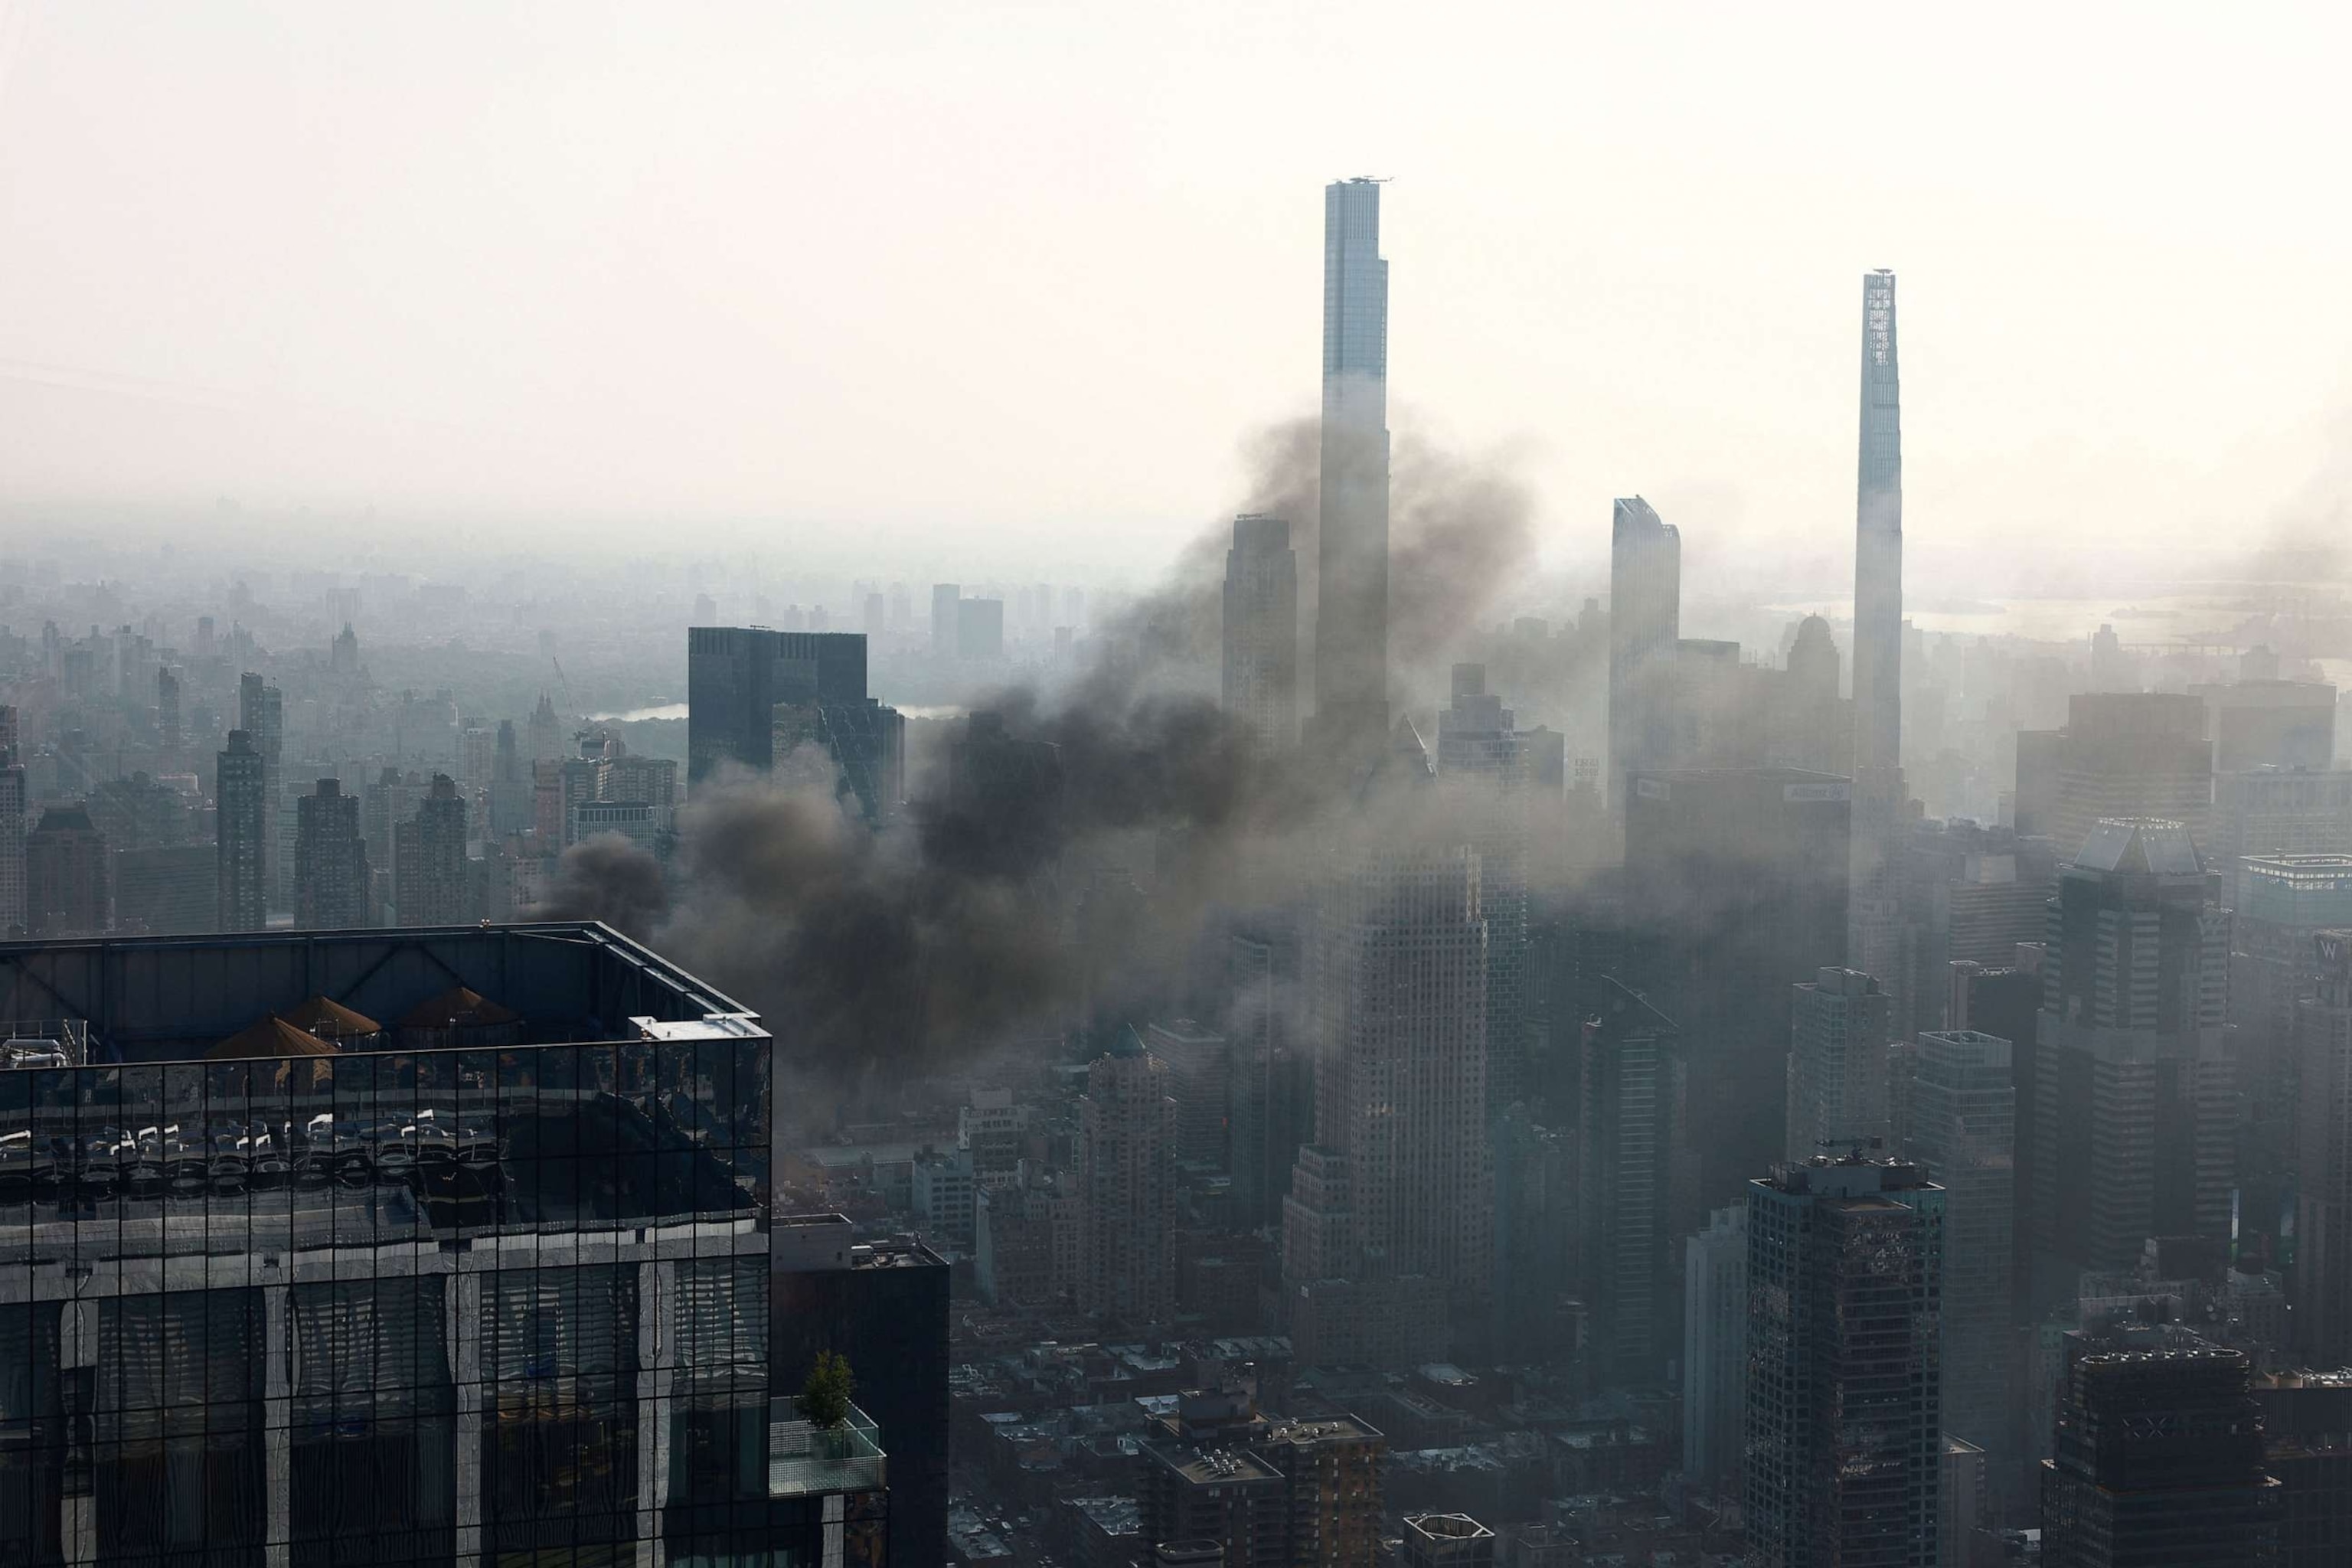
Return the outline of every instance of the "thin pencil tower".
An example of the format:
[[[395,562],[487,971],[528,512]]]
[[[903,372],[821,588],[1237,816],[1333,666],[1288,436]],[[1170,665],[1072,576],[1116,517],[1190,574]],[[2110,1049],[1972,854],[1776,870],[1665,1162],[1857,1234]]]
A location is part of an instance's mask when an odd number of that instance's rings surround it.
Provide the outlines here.
[[[1849,965],[1896,987],[1896,839],[1906,794],[1900,763],[1900,667],[1903,633],[1901,435],[1895,274],[1880,268],[1864,279],[1853,682],[1855,729],[1853,752],[1853,875],[1849,903]],[[1895,1016],[1908,1016],[1898,1003]]]
[[[1358,177],[1327,186],[1315,675],[1316,713],[1311,740],[1331,754],[1357,761],[1377,753],[1387,739],[1386,655],[1389,589],[1389,434],[1386,426],[1387,264],[1380,250],[1380,182]]]

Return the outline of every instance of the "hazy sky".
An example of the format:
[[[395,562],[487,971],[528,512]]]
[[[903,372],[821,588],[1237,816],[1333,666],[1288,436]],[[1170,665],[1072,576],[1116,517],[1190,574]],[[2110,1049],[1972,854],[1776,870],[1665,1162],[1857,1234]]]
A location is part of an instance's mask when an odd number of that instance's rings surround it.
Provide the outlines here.
[[[1573,567],[1603,547],[1611,496],[1640,490],[1683,529],[1696,577],[1768,559],[1784,580],[1850,581],[1860,273],[1900,271],[1912,595],[2170,550],[2225,553],[2337,504],[2352,445],[2352,258],[2342,6],[1223,5],[182,3],[0,2],[0,502],[62,497],[380,507],[401,516],[537,518],[517,543],[630,538],[688,551],[743,541],[851,565],[1055,577],[1152,566],[1238,498],[1240,438],[1315,399],[1322,183],[1385,174],[1394,421],[1512,455],[1539,490],[1549,559]]]

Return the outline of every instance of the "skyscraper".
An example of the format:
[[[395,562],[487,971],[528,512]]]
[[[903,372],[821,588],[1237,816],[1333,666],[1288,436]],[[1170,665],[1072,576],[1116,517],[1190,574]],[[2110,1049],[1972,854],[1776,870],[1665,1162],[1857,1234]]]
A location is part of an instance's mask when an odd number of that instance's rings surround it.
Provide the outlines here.
[[[1914,1166],[1852,1155],[1781,1166],[1750,1184],[1748,1226],[1749,1324],[1745,1491],[1751,1561],[1766,1568],[1928,1568],[1937,1562],[1940,1462],[1938,1310],[1943,1275],[1944,1193]]]
[[[434,774],[425,797],[417,803],[415,817],[394,826],[394,902],[403,926],[434,926],[463,923],[471,917],[467,850],[467,803],[446,774]]]
[[[1788,1063],[1787,1159],[1800,1163],[1839,1144],[1865,1148],[1888,1134],[1886,1038],[1888,997],[1876,979],[1852,970],[1824,967],[1811,980],[1792,986],[1791,1029]]]
[[[1486,991],[1486,956],[1478,856],[1465,845],[1387,841],[1352,844],[1338,851],[1318,900],[1306,952],[1307,1028],[1314,1046],[1317,1143],[1300,1149],[1284,1210],[1284,1284],[1295,1288],[1334,1279],[1366,1285],[1359,1298],[1398,1303],[1393,1281],[1420,1279],[1463,1308],[1482,1310],[1493,1285],[1494,1150],[1487,1131]]]
[[[1173,1239],[1177,1107],[1170,1093],[1168,1066],[1150,1054],[1131,1026],[1088,1068],[1087,1089],[1079,1100],[1078,1182],[1083,1208],[1077,1306],[1138,1330],[1167,1320],[1174,1310]]]
[[[156,672],[157,698],[157,731],[159,745],[166,752],[176,752],[181,746],[183,738],[180,678],[168,666],[159,666]]]
[[[1487,930],[1486,1023],[1488,1104],[1491,1117],[1523,1097],[1528,1050],[1526,992],[1528,921],[1528,812],[1530,805],[1525,743],[1515,727],[1515,715],[1486,687],[1485,666],[1463,662],[1452,668],[1452,702],[1438,714],[1437,766],[1451,818],[1465,833],[1480,861],[1480,901]]]
[[[1691,1142],[1703,1158],[1699,1202],[1711,1207],[1738,1200],[1750,1176],[1783,1155],[1792,984],[1838,963],[1845,950],[1850,784],[1843,779],[1789,770],[1634,773],[1626,812],[1626,974],[1679,1026],[1691,1067]]]
[[[1854,757],[1857,783],[1874,792],[1894,791],[1900,805],[1900,666],[1902,634],[1902,468],[1895,275],[1883,268],[1864,277],[1855,570],[1853,678],[1856,730]]]
[[[1616,499],[1612,511],[1608,725],[1609,774],[1605,788],[1612,809],[1624,816],[1631,773],[1669,766],[1674,746],[1673,705],[1679,643],[1680,537],[1641,496]]]
[[[2176,1335],[2160,1348],[2141,1349],[2072,1336],[2053,1458],[2043,1462],[2042,1500],[2042,1562],[2046,1568],[2123,1568],[2124,1564],[2196,1563],[2201,1568],[2247,1568],[2274,1563],[2280,1485],[2265,1472],[2263,1425],[2245,1354]]]
[[[1677,1190],[1688,1188],[1685,1140],[1685,1068],[1675,1023],[1618,981],[1603,978],[1594,989],[1581,1042],[1579,1272],[1591,1316],[1589,1362],[1604,1385],[1644,1384],[1660,1379],[1675,1351],[1673,1240],[1685,1229]]]
[[[1386,662],[1389,603],[1389,434],[1385,424],[1389,269],[1380,251],[1380,182],[1360,178],[1332,183],[1326,190],[1319,510],[1315,667],[1318,745],[1346,761],[1369,761],[1389,740]]]
[[[2051,908],[2035,1087],[2034,1248],[2063,1267],[2115,1270],[2130,1268],[2150,1236],[2229,1236],[2232,1182],[2234,1075],[2222,1025],[2227,931],[2213,929],[2204,906],[2205,877],[2186,828],[2177,822],[2113,818],[2100,823],[2062,874]]]
[[[1684,1345],[1685,1379],[1683,1466],[1685,1476],[1706,1493],[1738,1497],[1745,1440],[1748,1311],[1748,1207],[1740,1204],[1714,1211],[1704,1229],[1685,1237]]]
[[[2212,789],[2211,742],[2205,737],[2206,711],[2201,700],[2181,693],[2130,691],[2076,694],[2069,699],[2069,721],[2056,746],[2051,824],[2036,829],[2054,836],[2063,853],[2081,844],[2103,818],[2153,818],[2180,822],[2201,852],[2209,845]]]
[[[2294,1055],[2299,1090],[2295,1101],[2294,1181],[2297,1207],[2294,1308],[2297,1343],[2315,1365],[2337,1366],[2352,1361],[2352,930],[2319,931],[2313,940],[2317,969],[2315,994],[2294,1003]]]
[[[1853,752],[1854,803],[1847,964],[1880,977],[1895,974],[1898,910],[1896,840],[1906,794],[1901,769],[1900,667],[1902,645],[1902,472],[1895,276],[1884,268],[1865,276],[1861,368],[1853,686],[1855,731]]]
[[[248,731],[239,728],[227,735],[226,749],[216,755],[216,829],[219,930],[231,932],[264,930],[267,925],[267,894],[269,844],[267,830],[268,773],[266,763]]]
[[[361,797],[342,793],[338,778],[318,779],[314,794],[298,798],[295,881],[297,926],[303,929],[347,929],[370,925],[367,910],[369,874],[366,844],[361,829]]]
[[[803,703],[821,698],[862,698],[865,694],[866,640],[856,634],[782,633],[763,627],[696,627],[688,631],[688,787],[699,785],[727,762],[764,772],[774,764],[773,711],[778,703]]]
[[[27,919],[25,848],[27,776],[16,755],[16,710],[11,705],[0,705],[0,936],[10,936],[23,928]]]
[[[1309,1050],[1301,1016],[1299,947],[1293,921],[1280,913],[1264,916],[1233,936],[1230,949],[1229,1076],[1230,1165],[1235,1225],[1243,1229],[1279,1221],[1297,1150],[1313,1137],[1313,1098]]]
[[[939,584],[932,586],[929,628],[931,653],[935,658],[942,661],[953,659],[957,654],[961,631],[959,605],[961,598],[961,585],[954,584]]]
[[[1943,1298],[1944,1430],[2004,1458],[2012,1450],[2009,1373],[2012,1356],[2014,1088],[2011,1077],[2011,1042],[1986,1033],[1957,1030],[1922,1033],[1904,1157],[1917,1162],[1946,1192],[1946,1280]]]
[[[46,806],[37,826],[24,837],[28,935],[37,938],[93,937],[106,934],[111,922],[107,839],[84,805],[78,805]]]
[[[1297,681],[1298,649],[1297,564],[1286,520],[1247,513],[1234,520],[1223,590],[1222,700],[1223,710],[1247,727],[1267,752],[1288,746],[1297,739]]]
[[[262,831],[268,847],[262,881],[264,906],[283,908],[285,896],[290,893],[289,859],[284,824],[282,767],[284,749],[283,698],[282,689],[265,681],[259,674],[248,671],[240,676],[238,727],[247,731],[262,761]]]

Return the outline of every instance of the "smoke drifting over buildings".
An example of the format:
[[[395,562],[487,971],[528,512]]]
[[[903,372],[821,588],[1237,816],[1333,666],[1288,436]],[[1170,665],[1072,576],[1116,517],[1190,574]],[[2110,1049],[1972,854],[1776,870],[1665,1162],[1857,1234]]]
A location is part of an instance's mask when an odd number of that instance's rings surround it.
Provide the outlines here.
[[[607,837],[566,849],[548,896],[561,918],[597,918],[675,953],[775,1020],[787,1060],[842,1089],[1000,1044],[1007,1033],[1082,1002],[1092,976],[1084,944],[1065,939],[1050,896],[1108,836],[1138,833],[1181,836],[1181,865],[1159,880],[1131,937],[1130,968],[1175,972],[1212,912],[1245,896],[1276,898],[1307,886],[1325,812],[1345,783],[1290,752],[1269,751],[1208,691],[1186,687],[1176,672],[1214,667],[1224,526],[1190,550],[1162,588],[1134,605],[1075,684],[1055,692],[1016,685],[975,704],[1000,730],[964,747],[1041,747],[1039,771],[958,770],[952,761],[911,784],[906,818],[871,828],[805,771],[736,774],[679,809],[679,854],[667,874],[649,850]],[[1423,690],[1533,552],[1533,497],[1505,460],[1463,455],[1410,437],[1399,445],[1393,503],[1396,562],[1391,653],[1398,692]],[[1303,419],[1265,431],[1250,444],[1260,464],[1245,509],[1292,520],[1294,549],[1308,559],[1317,546],[1316,422]]]

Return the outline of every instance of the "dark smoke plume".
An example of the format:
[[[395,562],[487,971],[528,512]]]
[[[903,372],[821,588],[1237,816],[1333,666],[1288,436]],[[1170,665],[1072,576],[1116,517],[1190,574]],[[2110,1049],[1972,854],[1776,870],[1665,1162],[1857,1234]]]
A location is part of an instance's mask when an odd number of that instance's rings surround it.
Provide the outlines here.
[[[554,886],[555,909],[570,918],[604,918],[652,943],[761,1012],[778,1037],[780,1061],[807,1071],[821,1100],[978,1055],[1018,1033],[1051,1035],[1077,1020],[1090,999],[1123,994],[1125,976],[1176,974],[1214,910],[1291,897],[1306,886],[1331,785],[1297,754],[1268,755],[1210,697],[1218,649],[1220,574],[1229,527],[1221,523],[1184,555],[1171,581],[1102,637],[1108,651],[1069,690],[1051,698],[1020,687],[975,706],[999,715],[1007,741],[1051,743],[1058,760],[1050,789],[1018,773],[994,782],[971,771],[958,789],[933,787],[879,833],[843,809],[830,790],[745,774],[700,790],[679,814],[680,847],[667,886],[654,858],[617,840],[588,842],[564,853]],[[1410,676],[1437,667],[1532,552],[1530,496],[1509,472],[1407,441],[1399,444],[1392,514],[1393,668]],[[1289,517],[1305,585],[1315,562],[1315,423],[1277,426],[1256,442],[1249,508]]]

